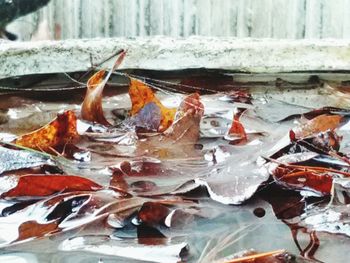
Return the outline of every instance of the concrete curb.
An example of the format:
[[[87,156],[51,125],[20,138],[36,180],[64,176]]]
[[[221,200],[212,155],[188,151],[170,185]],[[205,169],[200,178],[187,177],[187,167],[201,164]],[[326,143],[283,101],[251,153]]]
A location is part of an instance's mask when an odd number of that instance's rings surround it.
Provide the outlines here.
[[[90,68],[92,64],[98,64],[120,49],[128,49],[128,54],[120,69],[178,70],[203,68],[228,70],[236,72],[265,73],[327,71],[350,71],[350,40],[290,40],[256,39],[219,38],[207,37],[193,37],[181,39],[157,36],[146,38],[121,38],[78,40],[32,42],[10,42],[4,41],[0,42],[0,77],[46,73],[84,71]],[[102,67],[109,67],[113,60],[102,65]]]

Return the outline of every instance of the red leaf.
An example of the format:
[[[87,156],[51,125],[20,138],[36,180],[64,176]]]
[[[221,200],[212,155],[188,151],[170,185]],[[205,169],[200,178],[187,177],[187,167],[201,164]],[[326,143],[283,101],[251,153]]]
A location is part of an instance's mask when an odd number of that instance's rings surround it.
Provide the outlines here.
[[[310,189],[320,193],[326,195],[330,194],[332,188],[333,178],[330,174],[325,173],[321,173],[314,171],[306,171],[300,170],[288,171],[288,169],[279,167],[276,172],[275,177],[278,183],[281,183],[290,187],[301,189]]]
[[[150,225],[156,225],[162,223],[171,210],[165,206],[159,203],[151,202],[148,202],[144,203],[138,214],[138,218],[144,223]]]
[[[3,193],[2,193],[1,197],[8,197],[31,196],[48,196],[60,192],[83,191],[95,191],[103,188],[96,183],[88,179],[76,176],[54,175],[26,175],[21,177],[11,176],[3,176],[5,182],[9,182],[13,183],[14,180],[17,180],[17,184],[11,189]]]
[[[232,124],[230,129],[229,130],[228,135],[235,137],[237,137],[240,142],[247,142],[247,135],[245,129],[243,125],[240,121],[240,118],[242,114],[244,111],[240,110],[240,111],[234,114]]]

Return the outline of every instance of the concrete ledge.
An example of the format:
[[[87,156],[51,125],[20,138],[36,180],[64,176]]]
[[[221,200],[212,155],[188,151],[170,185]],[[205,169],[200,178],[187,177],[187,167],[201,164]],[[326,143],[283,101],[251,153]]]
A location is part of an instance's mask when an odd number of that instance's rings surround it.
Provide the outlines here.
[[[274,73],[300,71],[306,72],[311,71],[350,71],[350,40],[292,40],[250,39],[200,37],[192,37],[184,39],[177,39],[159,36],[150,38],[124,38],[54,41],[34,42],[0,42],[0,77],[45,73],[84,71],[90,68],[92,64],[98,64],[120,49],[128,49],[128,54],[121,68],[126,69],[175,70],[198,68],[219,69],[234,71],[256,73]],[[101,66],[108,67],[112,61]]]

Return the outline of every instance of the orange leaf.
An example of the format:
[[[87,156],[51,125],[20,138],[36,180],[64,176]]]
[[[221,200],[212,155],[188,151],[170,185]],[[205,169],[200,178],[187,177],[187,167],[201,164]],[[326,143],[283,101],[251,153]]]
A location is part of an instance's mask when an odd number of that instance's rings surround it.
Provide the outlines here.
[[[67,111],[56,116],[58,117],[50,123],[36,131],[22,136],[15,140],[15,144],[26,147],[47,152],[52,152],[52,149],[57,147],[62,146],[73,141],[79,137],[76,127],[77,125],[77,119],[75,113],[72,111]]]
[[[131,114],[132,116],[136,114],[147,104],[151,102],[155,103],[161,110],[161,116],[162,114],[161,123],[159,128],[160,132],[165,130],[173,123],[176,111],[176,108],[166,108],[155,95],[151,88],[144,83],[136,79],[130,78],[130,82],[129,95],[131,99],[132,105]]]
[[[1,198],[8,197],[33,196],[48,196],[60,192],[85,191],[90,191],[99,190],[103,187],[88,179],[81,177],[77,176],[55,175],[26,175],[18,178],[15,176],[8,176],[5,182],[9,181],[13,182],[17,180],[16,186],[8,191],[1,194]]]
[[[295,133],[296,139],[304,138],[309,136],[313,134],[315,134],[329,130],[335,130],[340,124],[343,118],[342,116],[338,115],[327,115],[323,114],[325,115],[320,115],[316,117],[297,128],[296,127]]]
[[[228,134],[232,136],[236,136],[238,137],[240,141],[246,142],[247,140],[247,135],[245,129],[243,125],[240,121],[240,117],[243,112],[241,111],[233,115],[233,121],[230,129],[229,130]]]

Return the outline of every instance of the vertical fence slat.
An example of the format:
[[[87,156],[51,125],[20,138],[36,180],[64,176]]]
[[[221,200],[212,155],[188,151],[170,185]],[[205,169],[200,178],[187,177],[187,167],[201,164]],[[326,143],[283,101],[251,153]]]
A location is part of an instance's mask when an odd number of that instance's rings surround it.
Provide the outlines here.
[[[237,37],[247,37],[251,36],[252,30],[252,10],[253,0],[238,0],[237,22]]]
[[[183,11],[184,31],[184,32],[183,36],[187,37],[188,36],[195,35],[196,33],[196,25],[197,17],[196,0],[185,0],[182,5]],[[177,10],[180,11],[182,10]]]
[[[343,19],[344,4],[344,0],[333,0],[331,1],[323,0],[322,29],[322,37],[327,38],[335,37],[336,38],[341,38],[343,34]]]
[[[346,0],[344,1],[344,5],[343,22],[343,38],[350,38],[350,0]]]
[[[320,38],[321,36],[322,25],[321,8],[322,4],[320,0],[307,0],[306,3],[306,7],[305,28],[305,37],[308,38]]]
[[[273,7],[272,0],[262,0],[260,1],[254,1],[254,3],[251,8],[252,16],[252,25],[251,36],[254,37],[260,38],[261,37],[271,37],[272,29],[272,15],[273,17],[272,9]]]

